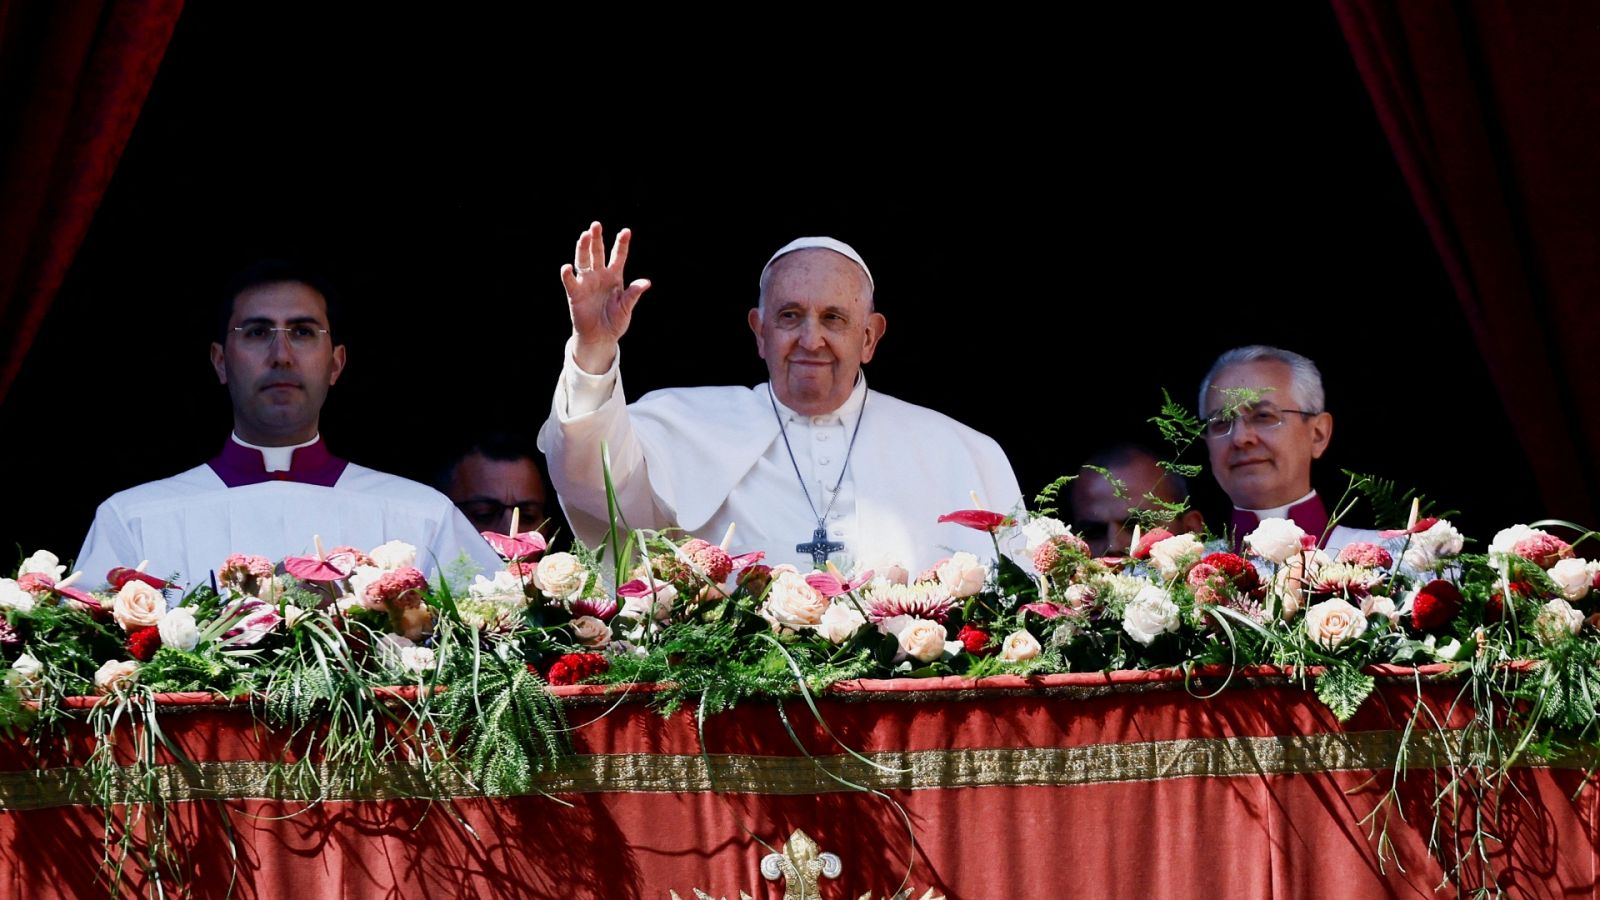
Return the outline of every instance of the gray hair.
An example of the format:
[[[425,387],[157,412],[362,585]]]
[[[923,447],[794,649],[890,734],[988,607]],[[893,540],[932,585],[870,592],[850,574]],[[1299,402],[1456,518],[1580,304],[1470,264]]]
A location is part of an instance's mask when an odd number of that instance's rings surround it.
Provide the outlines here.
[[[1307,413],[1320,413],[1324,411],[1325,397],[1321,373],[1314,361],[1298,353],[1266,345],[1250,345],[1229,350],[1217,358],[1204,377],[1200,386],[1198,414],[1204,416],[1213,380],[1225,369],[1234,365],[1261,361],[1278,362],[1287,365],[1291,371],[1291,385],[1297,405]]]

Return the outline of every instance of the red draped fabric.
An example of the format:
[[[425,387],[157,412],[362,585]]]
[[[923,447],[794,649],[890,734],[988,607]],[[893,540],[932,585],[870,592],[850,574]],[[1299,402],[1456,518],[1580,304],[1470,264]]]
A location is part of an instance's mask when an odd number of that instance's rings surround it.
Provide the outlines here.
[[[1551,514],[1591,525],[1600,506],[1600,380],[1592,372],[1593,352],[1600,339],[1600,180],[1593,171],[1600,156],[1600,5],[1585,1],[1537,3],[1497,0],[1466,3],[1335,0],[1333,6],[1374,107],[1472,329],[1503,403],[1533,465],[1543,500]],[[1429,383],[1415,403],[1469,440],[1475,411],[1489,398],[1461,397],[1437,381],[1451,361],[1431,358],[1427,335],[1404,336],[1394,370]]]
[[[181,11],[183,0],[0,0],[0,400],[4,399],[84,237],[134,125]]]
[[[853,683],[816,702],[820,721],[804,703],[748,703],[697,726],[691,711],[666,719],[637,702],[614,703],[595,689],[556,689],[579,702],[570,715],[576,757],[539,781],[548,794],[484,799],[447,787],[432,801],[379,791],[309,803],[286,781],[267,792],[252,783],[286,755],[281,739],[255,725],[244,710],[198,701],[165,714],[163,729],[204,771],[192,777],[170,767],[162,784],[182,800],[168,805],[174,864],[201,896],[288,897],[458,896],[583,898],[691,896],[696,887],[727,897],[778,898],[782,890],[759,875],[760,859],[798,828],[843,861],[843,875],[823,884],[823,897],[885,896],[903,882],[953,898],[1432,897],[1496,882],[1520,897],[1592,896],[1596,886],[1597,797],[1580,760],[1553,767],[1515,767],[1494,805],[1432,804],[1445,784],[1448,735],[1471,717],[1457,697],[1460,685],[1399,675],[1340,726],[1307,690],[1280,677],[1255,680],[1205,701],[1190,695],[1176,673],[1128,673]],[[102,813],[61,789],[61,759],[46,760],[42,777],[25,747],[0,741],[0,849],[0,895],[42,897],[102,895]],[[1469,854],[1464,838],[1486,832],[1489,873],[1475,861],[1456,879],[1429,849],[1430,838]],[[1419,692],[1429,713],[1417,717],[1405,770],[1393,771],[1400,731],[1418,708]],[[1374,836],[1386,830],[1390,857],[1380,862]]]

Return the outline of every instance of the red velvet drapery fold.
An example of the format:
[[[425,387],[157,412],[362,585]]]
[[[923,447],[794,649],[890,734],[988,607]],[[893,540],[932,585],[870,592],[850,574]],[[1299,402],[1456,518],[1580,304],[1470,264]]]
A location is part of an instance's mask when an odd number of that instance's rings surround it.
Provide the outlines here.
[[[1600,506],[1600,379],[1593,375],[1592,358],[1600,337],[1600,180],[1594,173],[1600,154],[1600,5],[1578,2],[1528,4],[1507,0],[1466,3],[1392,3],[1385,0],[1334,0],[1334,10],[1393,151],[1462,305],[1503,403],[1531,461],[1548,512],[1592,526]],[[1456,396],[1446,380],[1450,361],[1429,359],[1426,334],[1409,339],[1392,366],[1427,381],[1414,407],[1470,441],[1475,410],[1489,399]]]
[[[182,9],[182,0],[107,0],[60,3],[49,0],[0,0],[0,199],[0,400],[4,399],[86,233],[136,121]]]

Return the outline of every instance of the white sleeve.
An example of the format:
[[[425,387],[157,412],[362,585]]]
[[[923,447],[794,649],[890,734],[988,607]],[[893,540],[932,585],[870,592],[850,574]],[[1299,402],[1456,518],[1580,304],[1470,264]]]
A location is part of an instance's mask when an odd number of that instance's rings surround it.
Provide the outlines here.
[[[602,448],[606,453],[620,511],[629,526],[636,528],[660,528],[670,524],[670,517],[660,510],[650,483],[643,451],[628,415],[618,368],[621,353],[606,373],[596,376],[579,369],[574,358],[574,340],[569,339],[564,352],[564,366],[554,394],[551,414],[538,435],[538,446],[546,455],[556,493],[577,538],[592,547],[600,546],[610,526]]]
[[[91,527],[71,568],[83,572],[83,587],[90,589],[103,588],[107,583],[107,573],[113,568],[120,566],[133,567],[142,562],[142,547],[109,499],[98,507]],[[172,561],[160,561],[167,564]]]

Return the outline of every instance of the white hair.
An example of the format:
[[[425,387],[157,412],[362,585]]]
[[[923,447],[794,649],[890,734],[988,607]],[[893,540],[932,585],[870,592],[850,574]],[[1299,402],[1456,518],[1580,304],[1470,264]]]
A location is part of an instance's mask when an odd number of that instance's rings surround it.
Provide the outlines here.
[[[1204,416],[1213,380],[1224,370],[1234,365],[1262,361],[1280,362],[1291,369],[1291,386],[1295,402],[1301,410],[1310,413],[1324,412],[1325,395],[1321,374],[1316,364],[1307,357],[1292,351],[1266,345],[1250,345],[1229,350],[1217,358],[1204,377],[1200,386],[1198,414]]]

